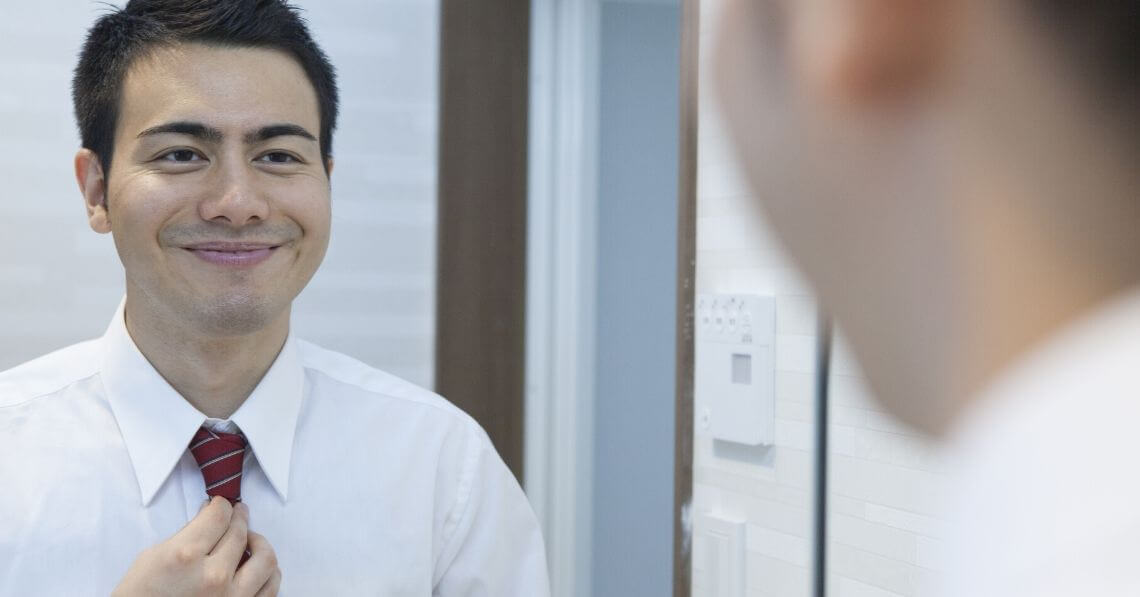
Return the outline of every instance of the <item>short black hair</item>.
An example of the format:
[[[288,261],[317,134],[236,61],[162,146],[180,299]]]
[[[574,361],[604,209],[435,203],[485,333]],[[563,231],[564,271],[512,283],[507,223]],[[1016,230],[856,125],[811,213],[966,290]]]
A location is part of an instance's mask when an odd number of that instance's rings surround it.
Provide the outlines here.
[[[1075,65],[1081,72],[1092,76],[1092,83],[1115,108],[1135,112],[1140,82],[1140,4],[1137,0],[1023,0],[1029,7],[1060,40],[1064,51],[1076,58]]]
[[[299,9],[284,0],[130,0],[122,9],[115,8],[99,18],[89,31],[79,57],[73,80],[73,100],[82,146],[98,155],[105,175],[109,177],[124,80],[132,64],[157,48],[190,42],[221,46],[271,48],[290,54],[301,65],[317,94],[320,120],[319,145],[326,168],[332,153],[332,137],[338,113],[338,96],[335,69],[312,37]]]

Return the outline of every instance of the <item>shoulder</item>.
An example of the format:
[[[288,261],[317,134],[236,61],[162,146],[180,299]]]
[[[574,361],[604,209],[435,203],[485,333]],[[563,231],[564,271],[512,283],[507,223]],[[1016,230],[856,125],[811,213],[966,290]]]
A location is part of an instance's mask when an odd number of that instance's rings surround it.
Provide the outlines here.
[[[472,417],[443,397],[423,387],[371,366],[344,354],[324,348],[303,340],[298,340],[298,350],[303,368],[313,384],[319,384],[327,389],[335,388],[336,397],[342,404],[349,401],[355,401],[363,407],[395,408],[407,413],[414,413],[419,418],[427,418],[436,424],[443,422],[485,436],[481,428]]]
[[[90,340],[66,347],[9,369],[0,373],[0,408],[14,406],[57,392],[77,382],[90,377],[98,373],[102,361],[99,340]]]
[[[340,353],[298,340],[298,351],[306,378],[306,419],[335,425],[341,436],[370,446],[369,453],[403,454],[411,462],[418,462],[425,466],[416,467],[440,496],[449,495],[439,507],[446,509],[470,494],[479,469],[488,463],[501,461],[489,437],[475,419],[443,397],[429,390]]]
[[[1135,586],[1140,580],[1133,564],[1104,554],[1125,553],[1140,541],[1140,477],[1126,472],[1134,468],[1134,422],[1140,418],[1140,384],[1135,375],[1136,355],[1140,354],[1140,300],[1139,296],[1105,309],[1059,333],[1012,366],[979,397],[948,439],[945,455],[949,467],[946,487],[948,524],[947,553],[952,568],[947,577],[962,585],[953,594],[988,595],[1039,594],[1033,588],[1050,587],[1049,595],[1081,594],[1079,587]],[[1092,590],[1096,594],[1136,594]],[[974,590],[987,585],[1005,590]],[[987,538],[980,548],[977,537]]]

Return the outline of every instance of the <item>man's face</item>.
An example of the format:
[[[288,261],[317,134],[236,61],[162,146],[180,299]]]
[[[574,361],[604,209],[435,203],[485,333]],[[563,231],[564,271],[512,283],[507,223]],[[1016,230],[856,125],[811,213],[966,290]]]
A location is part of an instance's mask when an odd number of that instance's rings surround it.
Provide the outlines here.
[[[112,166],[106,191],[107,219],[127,275],[128,315],[141,308],[212,336],[253,332],[286,315],[292,301],[311,278],[326,253],[330,226],[330,185],[317,138],[320,128],[317,94],[298,63],[286,54],[275,50],[182,44],[137,61],[124,81]]]

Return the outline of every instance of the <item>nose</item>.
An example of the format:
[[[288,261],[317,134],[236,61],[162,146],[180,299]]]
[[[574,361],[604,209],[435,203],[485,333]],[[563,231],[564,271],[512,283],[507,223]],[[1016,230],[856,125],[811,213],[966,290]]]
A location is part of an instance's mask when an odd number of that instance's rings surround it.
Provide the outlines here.
[[[240,158],[225,164],[218,173],[219,181],[219,192],[211,192],[199,205],[200,216],[206,220],[228,224],[233,227],[240,227],[266,220],[269,214],[269,203],[257,183],[257,173]]]

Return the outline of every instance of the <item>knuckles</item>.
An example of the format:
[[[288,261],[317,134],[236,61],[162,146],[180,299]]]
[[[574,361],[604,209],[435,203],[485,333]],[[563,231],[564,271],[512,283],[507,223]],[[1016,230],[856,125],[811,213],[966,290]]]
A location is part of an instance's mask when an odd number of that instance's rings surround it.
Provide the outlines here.
[[[196,551],[190,545],[179,545],[172,550],[172,555],[173,563],[179,568],[184,568],[193,564],[199,557]]]
[[[208,522],[216,526],[224,526],[229,524],[232,516],[233,509],[227,500],[215,499],[202,513],[208,517]]]
[[[202,574],[202,585],[209,595],[214,595],[221,594],[229,582],[231,573],[223,568],[215,566],[205,568]]]

